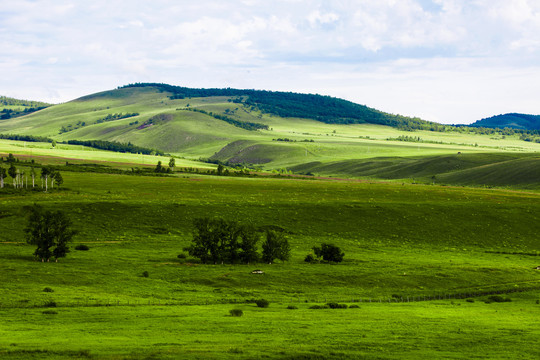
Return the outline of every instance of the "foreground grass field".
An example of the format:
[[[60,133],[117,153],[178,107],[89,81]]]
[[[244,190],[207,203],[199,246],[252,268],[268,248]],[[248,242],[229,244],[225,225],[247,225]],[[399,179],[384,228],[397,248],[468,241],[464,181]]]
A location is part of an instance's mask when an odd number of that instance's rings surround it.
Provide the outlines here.
[[[250,305],[235,306],[244,312],[244,317],[232,317],[227,314],[233,305],[63,308],[56,309],[57,314],[44,314],[43,309],[0,309],[2,320],[0,327],[0,355],[5,359],[46,358],[66,359],[79,358],[126,359],[243,359],[266,358],[303,359],[443,359],[517,359],[534,359],[540,357],[540,351],[536,345],[540,332],[536,326],[540,308],[534,300],[536,293],[514,297],[512,302],[487,304],[479,301],[472,303],[462,300],[407,304],[362,304],[359,308],[314,310],[303,304],[295,310],[286,309],[286,304],[272,304],[267,310]]]
[[[533,268],[540,265],[538,229],[540,193],[368,181],[308,180],[280,178],[235,178],[180,174],[169,177],[154,177],[64,172],[65,188],[54,192],[7,191],[0,194],[0,356],[7,359],[60,358],[126,359],[131,358],[363,358],[538,358],[537,340],[540,291],[513,292],[540,287],[540,272]],[[202,265],[195,259],[176,256],[191,242],[192,219],[205,216],[225,218],[264,227],[282,228],[292,245],[291,261],[277,264],[227,265]],[[71,218],[79,232],[73,245],[86,244],[90,251],[73,251],[58,263],[34,262],[32,247],[24,243],[25,207],[36,203],[48,209],[63,209]],[[313,246],[330,241],[345,250],[345,262],[338,264],[307,264],[303,260]],[[485,304],[477,293],[507,293],[512,302]],[[329,302],[356,304],[360,308],[315,310],[308,307]],[[258,308],[249,301],[262,298],[270,300],[270,308]],[[232,308],[242,309],[245,315],[239,318],[228,316]],[[263,275],[250,274],[255,268],[265,271]],[[473,303],[455,297],[473,297]]]

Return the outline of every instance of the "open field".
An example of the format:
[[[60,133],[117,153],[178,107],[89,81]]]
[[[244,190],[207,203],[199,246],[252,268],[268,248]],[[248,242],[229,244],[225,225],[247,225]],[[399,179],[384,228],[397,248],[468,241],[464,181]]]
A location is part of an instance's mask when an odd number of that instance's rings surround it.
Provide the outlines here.
[[[268,178],[235,178],[180,174],[169,177],[152,177],[64,172],[65,188],[48,193],[27,191],[0,193],[0,317],[0,355],[5,358],[205,358],[362,358],[537,358],[538,350],[536,346],[539,291],[507,294],[513,302],[485,304],[479,293],[507,292],[540,287],[540,272],[532,269],[540,264],[538,231],[539,193],[369,181],[307,180]],[[191,241],[192,219],[205,216],[226,218],[262,227],[270,225],[284,229],[292,246],[291,259],[286,263],[241,265],[204,265],[192,258],[177,258]],[[25,206],[35,203],[67,212],[79,232],[73,245],[87,244],[90,251],[73,251],[57,263],[33,262],[33,247],[24,243]],[[343,264],[307,264],[303,260],[313,246],[329,241],[341,247],[346,255]],[[312,310],[311,306],[328,302],[356,304],[361,308]],[[261,298],[270,300],[270,307],[262,310],[248,301]],[[238,318],[227,315],[232,308],[243,309],[245,316]],[[262,269],[265,275],[251,275],[253,269]],[[473,297],[474,304],[454,297]]]
[[[143,176],[129,169],[168,164],[169,157],[109,152],[73,145],[0,140],[0,156],[15,153],[17,168],[29,174],[30,166],[53,165],[62,173],[64,185],[51,191],[11,188],[11,177],[0,191],[0,358],[5,359],[251,359],[255,358],[298,359],[495,359],[537,359],[540,309],[540,217],[540,144],[520,140],[518,136],[482,135],[463,132],[404,131],[386,126],[365,124],[343,125],[266,114],[222,96],[171,100],[168,94],[149,87],[122,89],[96,94],[21,117],[0,122],[0,132],[46,136],[62,141],[71,139],[119,141],[164,151],[176,157],[176,173],[163,176]],[[292,247],[290,261],[271,264],[205,265],[182,250],[192,242],[193,220],[201,217],[221,218],[255,226],[261,231],[271,228],[284,233]],[[30,205],[66,212],[78,232],[67,257],[48,264],[33,260],[34,247],[26,244],[24,230]],[[342,264],[306,263],[303,258],[322,242],[338,245],[346,253]],[[198,161],[201,157],[225,162],[249,164],[252,174],[235,177],[200,174],[218,166]],[[213,117],[209,112],[241,121],[268,125],[268,130],[249,131]],[[355,305],[346,309],[312,309],[330,302]],[[268,299],[269,308],[256,307],[254,299]],[[138,114],[105,121],[110,114]],[[396,141],[400,137],[421,138],[420,142]],[[199,174],[180,172],[180,168],[198,168]],[[229,315],[231,309],[243,310],[242,318]],[[88,245],[89,251],[75,250],[76,245]]]

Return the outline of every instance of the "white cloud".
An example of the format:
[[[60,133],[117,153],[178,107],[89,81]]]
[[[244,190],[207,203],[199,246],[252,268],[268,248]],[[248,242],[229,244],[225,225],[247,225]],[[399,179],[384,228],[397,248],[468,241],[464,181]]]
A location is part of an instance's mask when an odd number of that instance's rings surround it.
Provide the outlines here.
[[[538,93],[538,65],[540,61],[540,2],[533,0],[312,0],[232,0],[228,1],[208,0],[191,1],[95,0],[91,2],[56,0],[4,2],[0,10],[0,47],[9,51],[0,52],[1,94],[63,102],[74,97],[135,81],[157,81],[192,86],[267,88],[282,90],[307,91],[345,97],[387,111],[416,115],[447,122],[476,120],[470,114],[488,115],[503,109],[540,113],[534,94]]]

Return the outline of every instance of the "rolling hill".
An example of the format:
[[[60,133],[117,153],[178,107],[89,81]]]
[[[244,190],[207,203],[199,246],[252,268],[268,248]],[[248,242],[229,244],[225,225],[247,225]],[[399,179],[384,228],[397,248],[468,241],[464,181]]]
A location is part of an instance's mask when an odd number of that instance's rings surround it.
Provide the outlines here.
[[[507,128],[525,130],[540,130],[540,115],[532,115],[516,113],[510,113],[506,114],[502,114],[479,120],[469,125],[469,126],[474,127],[501,128],[499,129]]]
[[[61,142],[94,140],[132,144],[190,160],[205,160],[233,165],[240,165],[271,171],[307,173],[326,176],[365,177],[384,179],[413,179],[429,182],[444,175],[445,183],[465,183],[463,176],[458,179],[447,174],[508,161],[507,165],[524,158],[530,158],[529,166],[534,169],[540,166],[535,152],[540,151],[540,143],[521,140],[519,134],[504,135],[497,133],[481,134],[467,127],[450,127],[421,120],[388,114],[365,106],[327,96],[253,90],[225,89],[196,89],[160,84],[132,84],[112,90],[93,94],[65,103],[48,107],[36,112],[15,118],[0,120],[0,134],[27,135],[45,137]],[[515,182],[530,188],[540,182],[533,171],[526,182]],[[486,177],[478,176],[479,184],[492,184]],[[512,185],[512,179],[507,179],[496,186]],[[500,171],[509,172],[501,166]]]

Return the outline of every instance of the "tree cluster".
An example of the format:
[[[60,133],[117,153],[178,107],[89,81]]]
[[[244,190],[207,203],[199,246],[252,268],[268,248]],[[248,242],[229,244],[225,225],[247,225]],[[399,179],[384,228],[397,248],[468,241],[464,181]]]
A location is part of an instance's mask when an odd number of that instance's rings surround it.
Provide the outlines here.
[[[66,144],[75,145],[81,145],[103,150],[106,150],[118,152],[139,154],[152,155],[165,155],[162,151],[153,149],[146,148],[134,145],[130,142],[126,143],[122,143],[114,141],[96,140],[68,140]]]
[[[305,259],[305,262],[320,262],[321,260],[327,262],[336,262],[334,263],[342,262],[345,255],[339,247],[333,244],[322,243],[319,247],[316,246],[312,248],[315,255],[314,258],[312,254],[308,254]]]
[[[227,116],[216,114],[200,109],[190,108],[181,109],[183,110],[197,112],[207,115],[219,120],[224,121],[234,126],[247,130],[251,131],[255,131],[261,129],[267,130],[269,129],[268,125],[258,123],[242,121],[237,120]]]
[[[44,210],[40,205],[35,205],[29,209],[30,214],[28,220],[27,226],[24,230],[27,236],[27,244],[38,246],[34,253],[35,257],[43,262],[49,261],[52,256],[57,262],[59,258],[65,257],[69,250],[68,244],[76,233],[72,228],[72,223],[62,210],[54,211]]]
[[[290,246],[287,240],[283,234],[272,230],[265,231],[265,240],[262,245],[262,253],[258,254],[257,245],[261,237],[261,233],[254,227],[250,225],[243,225],[233,221],[229,221],[222,219],[199,218],[194,220],[194,231],[192,244],[184,249],[192,256],[198,258],[204,263],[211,263],[215,264],[224,263],[232,264],[243,263],[247,264],[256,262],[260,260],[271,264],[276,258],[282,261],[288,260],[290,252]]]

